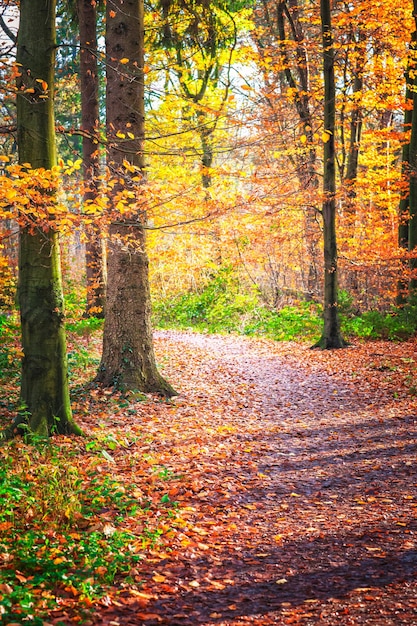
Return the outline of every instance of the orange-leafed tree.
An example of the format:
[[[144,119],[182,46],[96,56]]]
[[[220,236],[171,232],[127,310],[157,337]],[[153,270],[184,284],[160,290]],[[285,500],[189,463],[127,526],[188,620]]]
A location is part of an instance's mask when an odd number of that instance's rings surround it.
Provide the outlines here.
[[[412,40],[410,48],[410,61],[411,67],[408,72],[408,83],[412,96],[411,129],[410,140],[407,149],[408,165],[408,192],[407,196],[408,202],[408,245],[410,264],[409,298],[414,301],[417,290],[417,80],[416,76],[417,72],[415,68],[417,60],[416,58],[417,52],[416,44],[417,36],[417,0],[413,0],[414,31],[412,35]]]

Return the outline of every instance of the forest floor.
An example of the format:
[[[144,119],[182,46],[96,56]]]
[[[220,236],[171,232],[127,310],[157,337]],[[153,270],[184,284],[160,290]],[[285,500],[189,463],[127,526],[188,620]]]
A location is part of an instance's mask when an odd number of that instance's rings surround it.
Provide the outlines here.
[[[417,624],[417,399],[414,385],[417,381],[416,343],[370,342],[331,352],[311,351],[307,345],[187,333],[165,332],[156,334],[157,355],[165,374],[181,394],[170,403],[140,403],[126,425],[126,414],[110,415],[111,427],[128,428],[130,420],[138,420],[150,436],[146,449],[180,478],[171,491],[182,512],[183,525],[167,542],[167,549],[144,560],[138,569],[138,587],[127,586],[96,612],[91,624],[156,624],[182,625],[357,624]]]
[[[243,624],[399,625],[417,625],[417,387],[417,342],[398,344],[383,342],[357,343],[337,352],[310,350],[306,344],[282,343],[231,336],[209,336],[183,332],[165,331],[156,333],[156,351],[160,369],[180,394],[168,403],[151,396],[126,405],[112,404],[97,388],[75,410],[78,422],[91,434],[100,430],[124,434],[131,443],[111,451],[111,473],[139,484],[145,460],[167,474],[166,498],[176,502],[176,518],[156,546],[147,548],[128,584],[120,577],[84,623],[96,626],[172,625],[237,626]],[[64,609],[51,613],[48,623],[72,624],[79,619]]]

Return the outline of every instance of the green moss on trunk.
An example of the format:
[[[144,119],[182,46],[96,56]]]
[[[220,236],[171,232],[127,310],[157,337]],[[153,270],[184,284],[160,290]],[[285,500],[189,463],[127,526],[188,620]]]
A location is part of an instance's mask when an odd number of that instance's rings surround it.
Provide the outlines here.
[[[49,435],[53,433],[82,433],[72,419],[68,386],[66,346],[61,275],[58,240],[58,233],[51,227],[47,232],[36,228],[36,206],[33,206],[33,226],[21,228],[19,248],[19,279],[18,296],[21,318],[23,358],[22,363],[21,398],[21,414],[17,422],[25,421],[30,431],[42,435]],[[20,23],[17,54],[21,75],[18,80],[17,115],[19,162],[35,168],[52,169],[56,160],[53,103],[55,45],[55,0],[22,0],[20,4]],[[48,83],[48,97],[45,99],[41,81]]]

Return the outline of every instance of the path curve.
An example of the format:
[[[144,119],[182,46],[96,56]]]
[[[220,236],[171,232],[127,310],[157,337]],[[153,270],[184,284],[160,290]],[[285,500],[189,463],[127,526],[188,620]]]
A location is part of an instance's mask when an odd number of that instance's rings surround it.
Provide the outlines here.
[[[325,363],[305,346],[231,337],[164,331],[156,334],[157,353],[165,372],[181,394],[173,402],[172,421],[183,426],[183,433],[160,442],[158,450],[165,451],[174,469],[200,470],[200,480],[189,496],[189,536],[184,530],[183,549],[142,571],[145,587],[149,589],[156,574],[152,599],[146,606],[134,595],[117,606],[105,607],[95,618],[93,624],[237,625],[242,624],[329,624],[417,625],[417,576],[416,472],[417,414],[389,400],[382,390],[341,371],[341,362],[355,357],[354,347],[338,355],[338,367],[332,371],[330,355]],[[212,432],[212,440],[207,442],[200,433]]]

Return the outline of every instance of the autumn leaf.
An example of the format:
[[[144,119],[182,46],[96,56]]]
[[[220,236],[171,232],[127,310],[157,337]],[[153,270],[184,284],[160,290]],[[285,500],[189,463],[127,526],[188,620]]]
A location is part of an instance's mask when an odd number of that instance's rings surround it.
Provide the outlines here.
[[[166,580],[166,576],[160,574],[156,574],[151,578],[155,581],[154,582],[160,583],[165,581]]]

